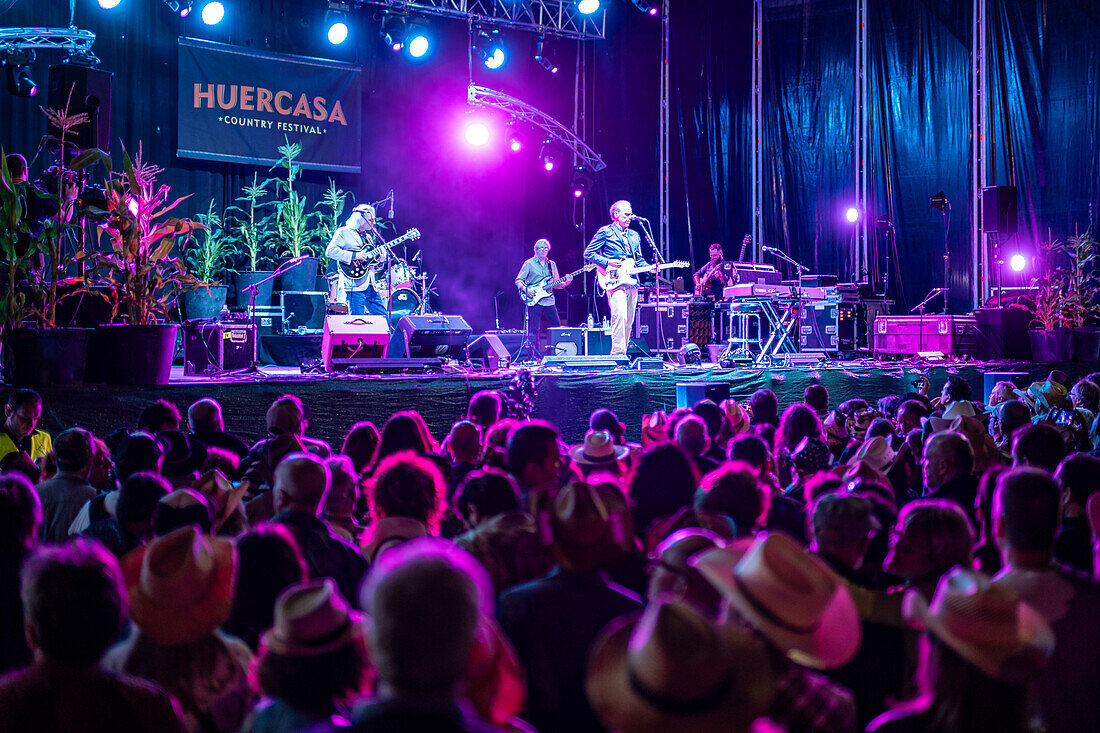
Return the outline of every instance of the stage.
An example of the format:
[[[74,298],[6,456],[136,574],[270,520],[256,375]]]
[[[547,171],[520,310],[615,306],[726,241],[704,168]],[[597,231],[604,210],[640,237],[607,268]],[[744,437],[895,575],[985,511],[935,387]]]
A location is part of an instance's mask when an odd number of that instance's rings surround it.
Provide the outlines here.
[[[437,440],[443,438],[453,421],[464,415],[469,396],[480,390],[506,388],[515,373],[511,370],[398,375],[302,374],[298,368],[266,367],[256,376],[187,377],[177,366],[167,387],[117,387],[98,385],[40,390],[44,399],[41,427],[55,434],[65,427],[82,424],[101,436],[120,426],[134,426],[141,410],[156,398],[167,398],[184,412],[189,404],[202,396],[214,396],[224,407],[227,429],[250,442],[265,435],[265,413],[273,398],[290,391],[304,400],[312,411],[308,435],[325,439],[338,448],[351,424],[366,419],[380,426],[396,410],[416,409],[424,416]],[[1015,362],[939,361],[886,361],[867,359],[855,361],[824,361],[814,365],[779,368],[719,368],[715,366],[670,366],[660,371],[566,371],[535,366],[531,371],[536,388],[534,417],[548,420],[558,426],[569,443],[582,439],[590,412],[599,407],[612,408],[626,425],[629,439],[638,440],[642,416],[657,409],[675,409],[677,383],[718,382],[728,384],[732,396],[744,402],[757,388],[768,387],[777,394],[781,408],[801,399],[806,386],[819,382],[829,389],[832,405],[857,396],[873,402],[880,396],[912,390],[911,382],[921,373],[929,377],[935,397],[949,374],[961,375],[972,385],[977,400],[985,397],[984,379],[987,373],[1018,372],[1017,384],[1044,379],[1054,367],[1075,379],[1091,371],[1095,365],[1070,363],[1041,365]]]

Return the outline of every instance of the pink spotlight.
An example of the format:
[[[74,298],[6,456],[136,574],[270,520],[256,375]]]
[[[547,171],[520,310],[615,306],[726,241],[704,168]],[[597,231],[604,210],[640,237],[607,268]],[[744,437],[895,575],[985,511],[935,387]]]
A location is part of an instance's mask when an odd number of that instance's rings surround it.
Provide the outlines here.
[[[546,159],[544,162],[544,169],[548,172],[553,171],[555,167],[555,162],[551,159]]]
[[[488,127],[483,122],[474,122],[467,125],[464,133],[466,142],[472,146],[479,147],[486,145],[488,143],[490,135]]]
[[[859,211],[854,207],[850,207],[845,211],[845,216],[846,220],[850,223],[854,223],[858,221],[859,217]]]
[[[1021,272],[1026,268],[1027,262],[1026,258],[1020,254],[1015,254],[1010,257],[1009,264],[1012,270],[1016,272]]]
[[[658,10],[655,6],[651,6],[647,12],[649,16],[655,16],[658,14]]]
[[[521,141],[517,138],[512,138],[509,145],[511,152],[518,152],[522,149],[522,145]]]

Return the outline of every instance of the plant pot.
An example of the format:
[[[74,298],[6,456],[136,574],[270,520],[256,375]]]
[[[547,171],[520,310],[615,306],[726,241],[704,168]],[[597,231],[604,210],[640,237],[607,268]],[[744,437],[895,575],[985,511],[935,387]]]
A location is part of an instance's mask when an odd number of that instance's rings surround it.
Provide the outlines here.
[[[248,307],[251,303],[251,295],[247,288],[252,285],[272,276],[272,271],[238,271],[235,278],[235,288],[236,292],[234,303],[236,307]],[[255,302],[256,306],[270,306],[275,283],[273,279],[269,279],[257,286],[257,293]]]
[[[11,332],[5,347],[5,364],[10,383],[18,387],[45,387],[78,385],[84,383],[88,351],[93,329],[87,328],[53,328],[49,329],[19,329]]]
[[[1077,362],[1088,363],[1095,363],[1100,361],[1100,327],[1080,327],[1071,329],[1074,358]]]
[[[1054,330],[1052,331],[1029,331],[1029,337],[1032,353],[1032,360],[1037,363],[1059,363],[1071,361],[1073,351],[1073,336],[1071,330]]]
[[[316,284],[316,279],[319,267],[319,260],[314,257],[309,257],[299,262],[284,273],[280,274],[276,280],[276,288],[281,291],[300,292],[312,291]]]
[[[89,378],[93,373],[96,378],[109,384],[136,385],[163,385],[168,383],[176,345],[178,324],[162,324],[140,325],[115,324],[96,327],[89,350]]]
[[[217,319],[226,303],[228,289],[227,285],[210,285],[183,293],[181,300],[185,317],[189,320],[208,320]]]

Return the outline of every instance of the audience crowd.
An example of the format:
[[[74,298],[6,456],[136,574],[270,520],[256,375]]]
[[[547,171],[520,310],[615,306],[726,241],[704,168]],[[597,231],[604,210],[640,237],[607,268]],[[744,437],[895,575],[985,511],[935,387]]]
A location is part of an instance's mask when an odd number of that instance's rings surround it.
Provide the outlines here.
[[[148,404],[137,424],[100,437],[77,425],[52,436],[37,427],[44,405],[36,392],[15,388],[6,401],[0,451],[0,731],[185,731],[195,733],[322,731],[822,731],[1100,731],[1100,380],[1100,373],[1073,383],[1058,371],[1024,389],[1003,381],[981,396],[955,375],[930,399],[927,380],[912,392],[833,404],[823,385],[808,387],[803,402],[782,406],[771,391],[649,415],[634,429],[605,408],[593,412],[583,442],[569,447],[551,423],[506,415],[499,393],[479,392],[446,436],[433,436],[418,412],[399,410],[382,427],[356,422],[338,450],[308,434],[309,408],[293,395],[279,396],[266,412],[267,437],[250,446],[233,435],[216,399]]]

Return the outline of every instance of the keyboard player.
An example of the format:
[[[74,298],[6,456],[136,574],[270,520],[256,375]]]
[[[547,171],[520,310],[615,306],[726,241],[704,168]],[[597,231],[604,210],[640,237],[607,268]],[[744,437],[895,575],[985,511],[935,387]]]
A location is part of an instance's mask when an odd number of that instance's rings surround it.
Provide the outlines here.
[[[716,242],[709,246],[709,261],[694,274],[695,295],[719,299],[723,298],[723,290],[726,286],[736,284],[738,280],[736,267],[733,263],[725,260],[722,245]]]

